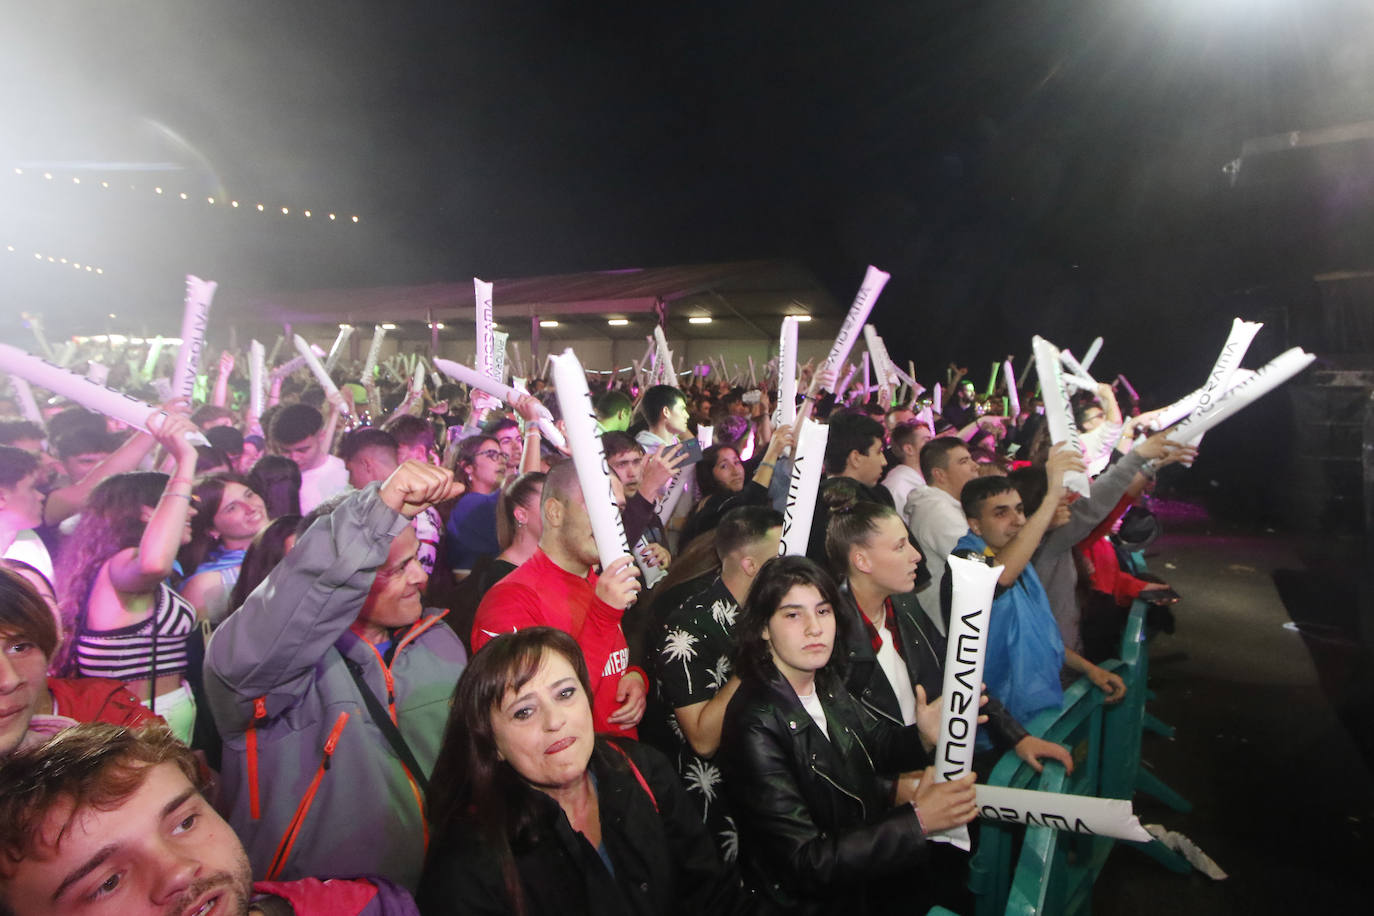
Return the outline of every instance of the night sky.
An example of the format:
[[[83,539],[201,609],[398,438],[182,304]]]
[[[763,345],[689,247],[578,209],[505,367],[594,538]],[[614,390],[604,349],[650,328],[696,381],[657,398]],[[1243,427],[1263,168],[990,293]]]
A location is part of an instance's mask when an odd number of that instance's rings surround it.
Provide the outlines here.
[[[0,41],[0,233],[19,250],[0,262],[8,312],[30,307],[102,331],[107,311],[162,331],[175,322],[186,271],[256,290],[382,285],[773,257],[801,259],[842,302],[850,299],[867,262],[894,274],[874,316],[891,349],[933,367],[955,356],[967,364],[1025,351],[1035,331],[1081,350],[1098,333],[1109,341],[1103,358],[1169,395],[1193,386],[1170,379],[1203,374],[1234,314],[1285,320],[1293,337],[1315,310],[1314,271],[1368,267],[1369,169],[1233,188],[1222,169],[1248,137],[1374,119],[1374,4],[1312,0],[1064,0],[981,2],[654,4],[598,3],[382,4],[345,0],[326,3],[12,3]],[[54,180],[12,175],[15,164],[180,162],[182,171],[119,172],[143,190],[95,195],[88,171],[53,168]],[[64,272],[30,254],[63,250],[108,268],[103,277]],[[1262,355],[1301,340],[1266,330]],[[319,219],[325,211],[362,215],[360,224]]]

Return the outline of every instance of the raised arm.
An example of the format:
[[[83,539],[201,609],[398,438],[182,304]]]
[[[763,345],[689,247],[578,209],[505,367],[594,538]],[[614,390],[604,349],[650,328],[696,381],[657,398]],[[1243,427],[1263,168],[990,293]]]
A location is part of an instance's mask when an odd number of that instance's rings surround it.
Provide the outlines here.
[[[228,386],[235,364],[234,354],[230,350],[226,350],[221,353],[218,365],[218,372],[211,402],[215,406],[224,407],[228,402]]]
[[[447,499],[458,486],[446,471],[417,461],[406,461],[385,481],[352,493],[329,514],[310,527],[273,572],[217,630],[207,648],[205,682],[215,719],[222,729],[240,730],[251,718],[254,699],[265,696],[268,716],[278,715],[299,701],[312,682],[312,669],[358,615],[380,567],[385,563],[392,540],[424,506]]]
[[[147,522],[137,550],[122,550],[109,561],[109,580],[118,591],[130,594],[145,594],[154,591],[162,581],[170,576],[191,514],[192,489],[197,452],[186,436],[197,430],[187,417],[166,413],[157,424],[156,439],[174,460],[174,469],[155,508]]]
[[[1046,467],[1048,479],[1048,489],[1040,506],[1011,541],[997,553],[997,561],[1005,567],[997,583],[1003,587],[1009,587],[1014,584],[1034,555],[1056,511],[1064,489],[1064,476],[1067,471],[1074,470],[1084,471],[1085,467],[1082,457],[1073,450],[1059,443],[1052,448]]]
[[[79,481],[57,489],[50,493],[44,505],[44,521],[47,525],[55,526],[65,519],[81,511],[94,488],[108,477],[136,469],[157,442],[151,435],[139,432],[131,436],[115,450],[97,464]]]

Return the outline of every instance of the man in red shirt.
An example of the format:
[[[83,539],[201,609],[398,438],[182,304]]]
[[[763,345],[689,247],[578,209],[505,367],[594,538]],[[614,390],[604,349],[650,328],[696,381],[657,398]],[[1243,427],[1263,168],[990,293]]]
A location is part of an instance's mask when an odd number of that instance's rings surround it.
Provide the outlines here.
[[[571,634],[582,648],[591,677],[594,722],[597,732],[636,737],[635,727],[646,709],[647,677],[640,668],[630,666],[628,646],[620,624],[625,609],[633,604],[640,588],[632,561],[626,555],[598,575],[592,569],[599,559],[586,506],[573,462],[567,461],[555,466],[546,477],[540,503],[543,529],[536,554],[489,590],[478,607],[470,643],[474,652],[499,635],[534,626],[553,626]]]

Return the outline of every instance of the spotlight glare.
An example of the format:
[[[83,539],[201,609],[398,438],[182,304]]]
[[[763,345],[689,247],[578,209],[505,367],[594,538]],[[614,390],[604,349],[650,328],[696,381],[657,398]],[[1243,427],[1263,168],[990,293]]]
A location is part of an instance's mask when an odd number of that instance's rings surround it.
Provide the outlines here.
[[[265,208],[263,204],[260,203],[256,205],[256,209],[260,212],[265,212]]]
[[[101,268],[96,268],[95,271],[98,274],[103,274],[103,269]]]
[[[17,175],[22,175],[23,173],[23,169],[18,167],[14,168],[14,173]]]
[[[188,194],[185,192],[181,192],[179,195],[180,199],[184,200],[188,200]]]
[[[359,222],[359,216],[355,215],[351,217],[353,223],[355,223],[355,224]]]
[[[331,212],[328,216],[328,217],[331,221],[336,220],[336,214],[332,213]]]
[[[81,183],[79,177],[73,177],[73,183],[78,185]]]
[[[155,187],[155,193],[159,195],[163,194],[163,189],[160,187]]]
[[[381,328],[385,330],[395,330],[397,326],[393,323],[382,323]]]
[[[238,208],[240,203],[236,200],[231,200],[231,207],[234,208]]]
[[[289,209],[284,206],[280,208],[283,215],[289,215]]]
[[[538,325],[542,328],[554,328],[559,326],[559,322],[556,320],[541,320]]]
[[[808,322],[812,320],[812,316],[804,314],[800,314],[791,316],[798,322]]]
[[[207,203],[211,205],[215,205],[215,199],[213,196],[209,196],[208,198],[207,196]]]
[[[102,181],[101,184],[102,189],[107,189],[110,187],[108,182],[106,181]]]
[[[607,320],[608,326],[621,327],[629,325],[629,320],[624,318],[612,318]]]
[[[45,172],[43,177],[47,180],[53,180],[53,175],[49,172]]]
[[[303,211],[305,218],[311,218],[312,214],[310,210],[306,209],[308,210]]]
[[[701,325],[708,324],[712,322],[711,316],[693,316],[688,319],[690,324]]]

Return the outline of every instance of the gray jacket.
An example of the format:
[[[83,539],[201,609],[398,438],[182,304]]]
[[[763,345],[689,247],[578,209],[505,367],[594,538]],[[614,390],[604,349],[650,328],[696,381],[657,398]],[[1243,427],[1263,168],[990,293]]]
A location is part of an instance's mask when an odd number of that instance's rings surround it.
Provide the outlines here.
[[[1078,576],[1071,549],[1091,532],[1113,510],[1138,472],[1142,470],[1145,460],[1132,450],[1092,483],[1089,496],[1072,503],[1070,519],[1066,524],[1047,533],[1031,559],[1046,592],[1065,647],[1073,652],[1082,652],[1080,631],[1081,612],[1076,591]]]
[[[303,534],[287,557],[215,633],[206,649],[205,686],[214,718],[224,741],[221,806],[243,842],[256,876],[283,879],[366,874],[384,876],[413,891],[423,862],[425,829],[419,789],[380,729],[374,723],[345,660],[354,663],[381,704],[393,703],[395,721],[427,779],[438,755],[454,686],[467,660],[463,644],[436,612],[427,611],[416,624],[395,634],[389,668],[375,647],[350,631],[393,540],[409,522],[382,502],[376,483],[352,494]],[[295,838],[286,851],[287,838],[299,818]],[[318,775],[319,785],[312,797],[308,788]]]

